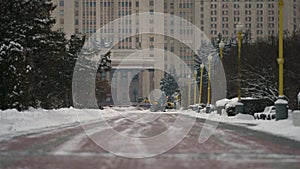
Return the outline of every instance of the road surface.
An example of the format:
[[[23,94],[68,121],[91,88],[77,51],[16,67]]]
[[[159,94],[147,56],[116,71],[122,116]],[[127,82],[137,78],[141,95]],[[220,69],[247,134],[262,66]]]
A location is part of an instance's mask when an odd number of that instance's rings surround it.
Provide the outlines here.
[[[292,140],[260,132],[250,130],[243,127],[239,127],[221,123],[211,137],[204,143],[199,143],[198,139],[205,122],[203,119],[197,119],[194,125],[190,131],[178,145],[166,152],[157,156],[146,158],[127,158],[118,156],[108,152],[99,146],[91,139],[86,134],[82,126],[77,125],[44,132],[34,133],[16,137],[5,141],[0,142],[0,168],[3,169],[185,169],[199,169],[207,168],[212,169],[216,168],[229,169],[242,168],[271,169],[299,169],[300,163],[300,143]],[[175,114],[163,114],[151,122],[138,125],[131,120],[136,119],[146,116],[143,114],[135,114],[128,115],[132,118],[116,117],[107,121],[116,131],[128,136],[144,138],[154,136],[168,129],[174,122],[178,116]],[[93,131],[93,136],[105,136],[107,130],[103,129],[103,123],[99,122],[93,122],[84,126],[85,130]],[[128,148],[121,140],[116,140],[108,134],[106,140],[115,145],[121,150]],[[179,118],[193,118],[185,116]],[[165,140],[171,142],[174,140]]]

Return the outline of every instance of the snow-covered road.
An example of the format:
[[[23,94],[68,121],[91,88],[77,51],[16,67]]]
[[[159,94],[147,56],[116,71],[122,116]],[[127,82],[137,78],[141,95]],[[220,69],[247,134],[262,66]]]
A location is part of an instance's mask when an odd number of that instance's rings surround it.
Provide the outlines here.
[[[178,120],[185,123],[190,122],[193,118],[189,116],[180,116],[175,113],[150,113],[146,111],[125,111],[118,109],[116,111],[123,115],[115,116],[107,116],[106,124],[102,121],[91,121],[80,126],[69,126],[38,133],[30,133],[0,142],[0,169],[5,168],[14,169],[19,168],[42,169],[51,169],[55,168],[60,169],[90,169],[99,168],[108,169],[112,168],[121,169],[130,169],[134,168],[143,169],[164,169],[168,168],[172,169],[193,168],[226,168],[230,169],[241,168],[255,168],[259,169],[274,168],[299,168],[300,162],[300,143],[292,140],[256,131],[250,130],[244,127],[220,123],[217,129],[207,141],[203,143],[198,143],[199,135],[203,127],[207,127],[204,119],[197,119],[191,129],[181,142],[165,152],[156,156],[148,158],[127,158],[116,155],[130,156],[135,157],[131,153],[135,154],[136,156],[156,152],[159,143],[146,144],[143,139],[156,136],[172,128],[175,136],[169,135],[162,141],[170,144],[176,139],[176,135],[184,130],[173,124]],[[107,124],[121,135],[126,137],[135,138],[130,142],[122,137],[112,134]],[[112,147],[119,152],[110,153],[106,150]],[[104,141],[108,144],[102,144],[98,141]],[[103,146],[112,146],[107,148]]]

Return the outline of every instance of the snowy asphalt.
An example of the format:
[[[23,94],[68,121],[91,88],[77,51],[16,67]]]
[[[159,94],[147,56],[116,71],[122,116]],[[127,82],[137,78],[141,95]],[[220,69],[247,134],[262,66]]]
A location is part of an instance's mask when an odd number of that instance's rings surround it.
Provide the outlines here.
[[[121,157],[108,152],[104,149],[97,145],[97,137],[102,137],[107,136],[106,140],[118,150],[125,151],[131,147],[115,136],[109,133],[103,122],[95,122],[81,126],[68,127],[56,130],[20,136],[14,138],[6,141],[0,142],[0,168],[3,169],[54,169],[124,169],[155,169],[210,168],[219,168],[226,169],[245,168],[268,169],[279,168],[298,169],[300,165],[300,143],[292,140],[256,131],[250,130],[244,127],[233,126],[228,124],[220,123],[210,138],[205,143],[199,143],[199,134],[204,126],[205,120],[201,119],[197,119],[193,127],[180,143],[168,151],[157,156],[142,159]],[[127,115],[127,118],[121,117],[116,117],[107,121],[118,132],[129,137],[144,138],[155,136],[167,130],[174,122],[178,116],[175,114],[148,115],[153,117],[152,122],[138,123],[133,122],[146,116],[148,114],[139,114],[136,113]],[[136,146],[139,150],[144,151],[151,149],[155,149],[155,143],[147,147],[141,142],[137,142]],[[183,116],[181,120],[185,120],[192,117]],[[173,142],[172,137],[165,141]],[[94,139],[88,137],[86,133]]]

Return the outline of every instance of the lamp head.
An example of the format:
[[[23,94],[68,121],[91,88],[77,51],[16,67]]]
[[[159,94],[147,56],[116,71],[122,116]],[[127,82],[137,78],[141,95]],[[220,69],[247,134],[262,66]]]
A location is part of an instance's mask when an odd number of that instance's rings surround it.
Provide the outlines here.
[[[211,62],[212,61],[212,57],[213,57],[211,53],[208,57],[208,61]]]
[[[221,40],[221,42],[219,44],[219,48],[222,49],[225,47],[225,44],[223,40]]]
[[[240,21],[236,26],[237,32],[241,33],[242,31],[243,33],[244,27],[244,26]]]
[[[202,63],[201,62],[200,68],[203,69],[204,68],[204,64]]]
[[[194,72],[195,76],[197,73],[197,69],[195,69]]]

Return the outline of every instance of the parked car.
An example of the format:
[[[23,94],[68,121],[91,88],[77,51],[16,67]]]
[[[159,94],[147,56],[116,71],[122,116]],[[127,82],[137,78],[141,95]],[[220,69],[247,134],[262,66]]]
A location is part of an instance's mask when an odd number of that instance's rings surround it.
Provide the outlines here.
[[[269,120],[274,119],[277,117],[275,116],[276,114],[275,106],[269,106],[265,107],[265,108],[263,112],[255,113],[254,116],[255,119]]]

